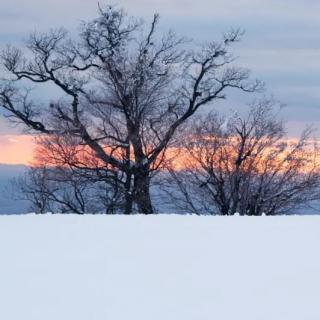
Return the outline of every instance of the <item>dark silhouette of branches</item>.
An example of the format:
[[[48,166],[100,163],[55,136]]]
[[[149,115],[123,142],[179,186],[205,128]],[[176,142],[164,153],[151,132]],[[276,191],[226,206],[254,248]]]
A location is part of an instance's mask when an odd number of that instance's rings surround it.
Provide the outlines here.
[[[171,169],[171,184],[174,180],[180,194],[170,192],[176,202],[185,210],[201,213],[232,215],[238,212],[242,215],[271,215],[288,213],[293,210],[302,207],[311,201],[319,199],[320,195],[319,190],[320,175],[319,158],[319,147],[311,141],[312,130],[306,129],[298,141],[291,141],[286,138],[283,124],[273,109],[273,101],[263,100],[252,105],[247,117],[233,116],[229,119],[224,119],[214,113],[205,118],[197,119],[189,136],[182,144],[188,156],[184,158],[186,169],[178,172]]]
[[[226,97],[228,89],[236,89],[248,92],[254,92],[262,86],[259,82],[249,80],[249,71],[235,66],[230,47],[239,40],[242,34],[239,30],[234,30],[224,35],[220,41],[208,43],[194,50],[185,45],[187,40],[177,36],[171,31],[162,35],[158,34],[159,15],[155,15],[149,27],[139,20],[127,17],[124,11],[111,6],[100,8],[98,18],[82,24],[78,40],[71,39],[65,29],[54,29],[46,33],[33,33],[26,44],[32,57],[26,57],[20,49],[9,46],[1,53],[2,65],[10,76],[7,80],[0,83],[0,105],[12,119],[23,124],[33,132],[42,135],[61,137],[70,136],[87,149],[106,167],[112,167],[125,182],[125,193],[128,201],[126,212],[132,212],[132,204],[136,204],[139,212],[147,214],[154,212],[150,197],[150,185],[153,174],[159,168],[167,150],[177,130],[201,108]],[[25,82],[36,83],[40,91],[43,84],[49,84],[59,90],[61,96],[47,104],[38,105],[21,88]]]

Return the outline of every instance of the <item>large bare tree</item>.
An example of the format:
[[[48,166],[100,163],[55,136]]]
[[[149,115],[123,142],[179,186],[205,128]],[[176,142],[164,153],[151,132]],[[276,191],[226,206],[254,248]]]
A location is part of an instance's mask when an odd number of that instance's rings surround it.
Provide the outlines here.
[[[90,150],[99,161],[102,167],[119,172],[125,188],[127,203],[126,213],[132,212],[132,205],[136,204],[139,212],[147,214],[153,212],[150,196],[150,182],[153,172],[159,168],[175,133],[183,124],[201,108],[226,97],[228,87],[250,92],[257,90],[259,83],[249,81],[249,72],[234,65],[234,59],[230,52],[230,46],[239,40],[242,33],[235,29],[224,35],[220,42],[211,42],[195,49],[183,38],[179,38],[171,31],[163,35],[158,35],[157,28],[159,17],[155,15],[149,28],[139,20],[127,17],[123,10],[108,6],[99,10],[99,16],[92,21],[82,24],[78,39],[71,39],[64,29],[51,30],[47,33],[33,33],[26,44],[30,52],[26,55],[19,49],[9,46],[1,54],[2,64],[6,71],[7,80],[0,83],[0,105],[14,121],[23,122],[31,131],[48,136],[71,137]],[[30,91],[24,88],[28,82],[36,85],[37,90],[48,84],[58,89],[54,92],[59,96],[47,103],[40,103],[31,98]]]
[[[185,169],[178,171],[171,168],[170,191],[171,198],[184,210],[201,213],[232,215],[238,212],[242,215],[271,215],[287,213],[303,206],[314,200],[320,199],[319,185],[320,179],[319,149],[311,137],[312,130],[306,129],[299,140],[291,140],[286,137],[284,126],[273,106],[273,101],[263,100],[252,105],[247,116],[242,117],[235,115],[226,119],[214,113],[204,118],[198,118],[193,124],[193,130],[189,133],[189,137],[182,142],[182,147],[187,155],[182,158]]]

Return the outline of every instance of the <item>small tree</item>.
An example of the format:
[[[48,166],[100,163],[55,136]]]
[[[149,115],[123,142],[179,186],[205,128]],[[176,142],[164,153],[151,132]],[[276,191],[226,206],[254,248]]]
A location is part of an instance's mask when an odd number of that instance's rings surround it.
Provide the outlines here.
[[[118,192],[117,194],[111,186],[102,179],[98,181],[90,180],[82,171],[78,173],[75,169],[67,168],[56,168],[44,166],[36,167],[34,166],[29,169],[27,173],[13,181],[13,185],[15,192],[22,196],[22,200],[27,200],[31,202],[31,210],[37,213],[55,212],[83,214],[87,213],[96,214],[106,213],[107,214],[113,214],[123,212],[123,200]]]
[[[150,182],[154,172],[161,166],[162,161],[176,131],[201,108],[225,97],[227,88],[235,88],[250,92],[254,91],[261,85],[257,82],[248,82],[249,72],[233,65],[234,59],[230,53],[230,46],[239,40],[241,32],[234,30],[224,36],[220,42],[211,42],[201,47],[196,51],[187,48],[185,39],[177,37],[172,31],[162,36],[157,36],[158,15],[155,15],[150,27],[146,30],[145,25],[139,20],[127,17],[123,11],[110,6],[99,9],[99,17],[82,25],[78,40],[71,40],[64,29],[53,30],[45,34],[33,33],[26,46],[31,52],[31,58],[26,58],[20,50],[9,46],[1,53],[2,65],[13,78],[0,82],[0,105],[13,119],[23,123],[34,132],[43,135],[64,137],[71,136],[92,152],[102,166],[116,172],[125,186],[126,213],[132,212],[132,204],[136,204],[139,212],[147,214],[153,212],[150,196]],[[38,106],[22,88],[26,81],[40,85],[49,83],[60,91],[62,96],[45,105]]]
[[[47,212],[76,213],[80,214],[89,213],[104,213],[111,214],[125,212],[124,186],[121,177],[118,176],[119,172],[103,166],[103,163],[96,158],[92,151],[84,146],[79,145],[79,142],[72,137],[49,135],[51,136],[38,138],[37,141],[33,165],[29,168],[27,173],[14,182],[15,187],[23,194],[25,199],[29,200],[33,204],[32,209],[40,213]]]
[[[278,116],[273,110],[273,103],[269,101],[262,101],[251,106],[248,117],[240,117],[236,115],[226,120],[213,113],[209,117],[197,119],[193,124],[194,128],[187,139],[182,144],[188,156],[183,158],[185,169],[178,172],[171,169],[171,176],[180,194],[169,191],[181,208],[192,212],[231,215],[238,212],[242,215],[271,215],[287,213],[294,209],[301,207],[309,202],[320,198],[319,188],[320,176],[319,151],[317,146],[310,139],[311,130],[306,130],[298,141],[291,141],[286,138],[284,127]]]

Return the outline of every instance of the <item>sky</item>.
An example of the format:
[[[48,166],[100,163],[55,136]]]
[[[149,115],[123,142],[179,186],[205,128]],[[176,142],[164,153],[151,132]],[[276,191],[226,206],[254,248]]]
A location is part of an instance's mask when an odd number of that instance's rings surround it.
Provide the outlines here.
[[[266,1],[250,0],[237,0],[231,1],[211,0],[119,0],[111,3],[124,8],[131,15],[142,17],[149,21],[155,12],[159,13],[162,19],[161,24],[164,29],[172,28],[179,34],[194,38],[197,42],[215,40],[225,31],[233,27],[240,27],[246,31],[244,38],[237,46],[235,51],[239,64],[252,70],[252,76],[266,82],[267,95],[272,95],[286,106],[282,112],[282,116],[288,123],[288,131],[290,136],[297,136],[305,125],[310,124],[316,128],[320,127],[320,0],[270,0]],[[36,30],[45,31],[52,27],[64,26],[74,32],[80,21],[95,17],[97,10],[97,1],[87,0],[11,0],[0,2],[0,49],[7,43],[21,45],[30,32]],[[7,121],[0,118],[0,163],[28,163],[32,156],[32,139],[25,136],[18,128],[11,128]],[[237,105],[237,98],[231,96],[227,106],[234,109],[242,107]]]

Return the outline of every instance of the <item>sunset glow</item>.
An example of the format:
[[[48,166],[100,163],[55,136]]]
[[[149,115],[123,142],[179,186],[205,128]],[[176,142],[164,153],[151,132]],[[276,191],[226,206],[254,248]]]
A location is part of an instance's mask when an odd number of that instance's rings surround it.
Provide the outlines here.
[[[18,164],[29,165],[35,160],[34,158],[36,155],[36,158],[46,154],[45,148],[36,148],[35,144],[34,137],[26,135],[4,135],[0,137],[0,164],[12,164],[10,165]],[[174,168],[176,170],[180,170],[190,166],[198,166],[187,151],[182,149],[172,147],[167,150],[166,154],[166,158],[171,164],[171,168]],[[80,153],[82,162],[92,162],[92,155],[91,151],[83,153],[83,146],[77,153],[79,157]],[[293,139],[286,142],[294,144],[298,141]],[[121,158],[121,154],[117,156]],[[91,161],[88,161],[90,157]]]
[[[2,135],[0,138],[0,163],[7,164],[22,164],[26,165],[30,163],[32,159],[34,146],[33,141],[33,137],[25,135]]]

